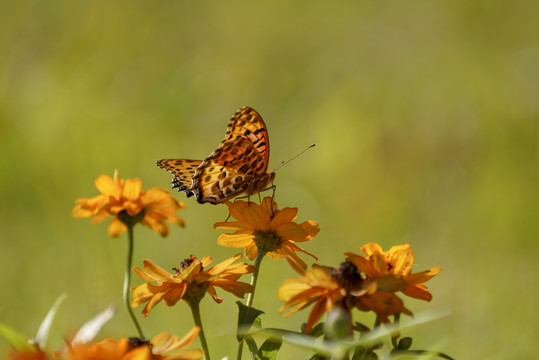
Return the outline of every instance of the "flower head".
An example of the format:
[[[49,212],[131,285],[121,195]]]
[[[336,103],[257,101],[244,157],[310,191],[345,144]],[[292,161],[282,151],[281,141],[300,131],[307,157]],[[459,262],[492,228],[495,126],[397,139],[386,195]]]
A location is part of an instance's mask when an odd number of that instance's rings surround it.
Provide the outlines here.
[[[269,197],[265,197],[260,205],[250,202],[238,201],[226,203],[229,208],[230,215],[237,221],[221,222],[214,224],[214,229],[240,229],[230,235],[226,233],[219,236],[218,243],[224,246],[235,248],[245,248],[245,254],[248,259],[252,260],[256,258],[258,251],[262,251],[275,260],[285,257],[296,271],[301,271],[307,268],[306,263],[297,256],[296,252],[303,252],[317,259],[317,258],[300,247],[295,243],[309,241],[319,232],[320,228],[317,222],[311,220],[298,224],[294,222],[298,208],[284,208],[279,210],[276,203]]]
[[[157,187],[142,191],[142,183],[140,179],[120,179],[116,170],[112,179],[109,175],[100,175],[95,181],[95,186],[102,194],[92,198],[81,198],[76,200],[77,205],[72,209],[72,217],[92,217],[92,224],[97,224],[109,216],[114,217],[108,228],[108,234],[112,237],[117,237],[127,230],[127,224],[133,225],[138,222],[150,227],[154,231],[163,236],[167,236],[169,229],[166,222],[181,226],[185,225],[184,220],[173,213],[187,206],[183,203],[179,202],[169,195],[168,191]]]
[[[97,359],[102,360],[196,360],[202,358],[203,353],[200,349],[180,350],[192,344],[200,331],[200,327],[194,327],[181,339],[167,332],[159,334],[150,341],[134,338],[123,338],[119,341],[107,339],[98,343],[68,343],[67,347],[64,351],[55,353],[55,360],[93,360]]]
[[[381,293],[377,291],[378,286],[376,282],[366,280],[355,266],[349,262],[342,262],[339,268],[313,265],[312,269],[305,271],[303,277],[286,280],[278,290],[277,297],[287,303],[280,308],[281,313],[290,307],[296,307],[284,315],[287,317],[313,304],[313,308],[308,319],[305,331],[308,333],[322,315],[337,305],[349,313],[353,307],[363,310],[373,310],[382,320],[386,321],[388,316],[398,314],[402,312],[409,313],[403,306],[402,301],[395,295],[389,292]]]
[[[412,273],[411,270],[414,263],[414,255],[409,244],[394,246],[389,251],[383,251],[380,245],[375,243],[368,243],[361,248],[363,252],[368,256],[364,257],[353,253],[346,253],[347,257],[346,260],[351,262],[363,272],[370,279],[378,279],[379,286],[386,286],[388,291],[396,292],[401,291],[406,295],[415,298],[430,301],[432,297],[427,288],[423,283],[429,280],[441,271],[442,267],[435,267],[428,270],[417,273]]]
[[[215,288],[216,286],[241,298],[246,294],[253,291],[253,287],[246,283],[238,281],[241,275],[254,272],[256,268],[245,263],[233,263],[243,256],[239,254],[209,269],[204,269],[213,262],[211,257],[205,257],[200,260],[193,256],[183,261],[178,269],[174,267],[175,273],[171,274],[159,267],[150,260],[143,260],[144,269],[135,266],[131,269],[140,277],[148,282],[132,288],[132,308],[148,302],[142,312],[142,316],[147,316],[152,308],[162,300],[167,306],[173,306],[180,298],[191,305],[197,303],[208,293],[218,304],[223,300],[217,296]],[[149,282],[157,282],[157,285],[153,285]]]

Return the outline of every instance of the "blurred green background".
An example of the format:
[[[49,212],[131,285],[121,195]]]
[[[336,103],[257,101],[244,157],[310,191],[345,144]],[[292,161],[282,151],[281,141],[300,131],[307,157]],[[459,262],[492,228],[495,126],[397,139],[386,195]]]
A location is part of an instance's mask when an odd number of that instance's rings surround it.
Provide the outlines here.
[[[122,308],[121,294],[126,238],[108,239],[105,223],[93,227],[89,220],[70,217],[75,198],[97,196],[93,181],[98,175],[119,169],[121,178],[141,178],[145,189],[156,186],[169,189],[171,176],[153,165],[157,159],[172,157],[203,159],[223,138],[227,121],[237,108],[247,105],[256,108],[267,122],[271,142],[271,168],[315,142],[317,146],[278,171],[276,179],[278,205],[299,207],[299,220],[318,220],[322,230],[305,248],[319,256],[319,263],[337,267],[346,251],[359,252],[361,244],[378,241],[385,248],[409,242],[416,253],[415,272],[442,265],[444,271],[427,284],[435,297],[429,304],[406,297],[404,304],[414,312],[449,310],[451,315],[404,332],[415,339],[414,348],[441,350],[457,358],[526,359],[537,357],[538,234],[539,1],[386,1],[296,2],[279,0],[265,3],[230,1],[1,1],[0,5],[0,149],[3,156],[0,181],[1,279],[0,322],[31,336],[54,301],[63,291],[69,295],[54,324],[49,349],[62,348],[64,338],[111,303],[120,307],[117,316],[102,329],[101,338],[135,334]],[[177,192],[172,194],[189,205],[180,215],[187,221],[186,229],[174,228],[164,240],[144,226],[136,227],[135,265],[148,258],[169,269],[191,254],[213,257],[217,263],[238,252],[217,246],[213,223],[226,219],[226,206],[201,205]],[[277,310],[276,288],[295,273],[285,263],[265,260],[254,305],[265,310],[264,326],[296,329],[306,319],[307,311],[284,320]],[[221,291],[223,305],[204,298],[202,309],[213,357],[235,356],[235,297]],[[160,304],[141,322],[149,337],[166,330],[182,336],[193,325],[189,310],[182,302],[172,309]],[[307,357],[305,353],[284,345],[282,358]],[[10,347],[1,340],[0,355]],[[363,313],[356,318],[371,323]]]

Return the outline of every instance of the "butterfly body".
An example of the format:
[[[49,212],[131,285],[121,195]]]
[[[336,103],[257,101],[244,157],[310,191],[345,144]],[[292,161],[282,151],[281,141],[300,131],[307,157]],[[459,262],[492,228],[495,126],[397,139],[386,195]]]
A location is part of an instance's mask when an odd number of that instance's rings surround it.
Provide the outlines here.
[[[199,203],[209,203],[216,204],[225,202],[240,194],[244,193],[249,196],[267,188],[273,181],[276,173],[267,171],[269,160],[269,141],[266,127],[261,117],[253,108],[243,107],[236,112],[229,121],[225,138],[214,152],[209,155],[205,160],[165,159],[158,161],[156,165],[171,172],[174,176],[172,181],[173,187],[186,193],[188,197],[194,196]]]

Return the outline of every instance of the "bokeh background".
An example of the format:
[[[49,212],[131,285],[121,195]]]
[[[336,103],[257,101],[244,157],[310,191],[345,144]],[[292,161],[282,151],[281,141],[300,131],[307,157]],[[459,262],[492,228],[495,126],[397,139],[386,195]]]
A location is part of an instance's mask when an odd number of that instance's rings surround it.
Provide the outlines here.
[[[0,149],[2,156],[0,182],[0,290],[0,322],[31,337],[54,300],[63,292],[69,295],[54,324],[49,349],[62,348],[64,337],[111,303],[119,307],[116,317],[103,328],[101,338],[135,334],[122,307],[121,295],[126,237],[108,239],[106,223],[94,226],[87,220],[69,216],[76,198],[98,195],[93,179],[118,169],[121,177],[142,179],[144,188],[169,186],[171,175],[154,166],[156,159],[172,157],[203,159],[223,138],[227,121],[237,108],[247,105],[256,108],[267,122],[271,141],[271,168],[315,142],[317,146],[278,171],[276,179],[278,205],[299,207],[299,221],[314,219],[323,229],[305,248],[318,255],[320,264],[338,266],[347,251],[360,252],[361,244],[378,241],[385,248],[409,242],[416,253],[416,271],[442,265],[444,271],[427,284],[435,296],[430,304],[406,298],[405,305],[416,313],[431,310],[451,311],[449,316],[405,331],[415,339],[414,348],[440,350],[460,359],[529,359],[537,356],[538,234],[539,3],[535,1],[384,1],[298,2],[278,0],[264,3],[232,1],[1,1],[0,5]],[[217,263],[238,252],[217,246],[213,223],[226,219],[226,206],[200,205],[178,193],[173,194],[189,206],[182,214],[188,227],[171,229],[170,237],[162,238],[141,225],[136,227],[135,265],[148,258],[169,269],[189,255],[213,256]],[[297,329],[306,318],[307,311],[285,321],[278,312],[277,287],[295,273],[283,262],[264,261],[255,306],[265,310],[264,326]],[[220,306],[204,298],[202,309],[213,357],[235,356],[235,297],[219,292],[226,299]],[[142,323],[148,337],[165,330],[182,336],[192,325],[190,313],[182,302],[172,309],[159,304]],[[282,358],[308,354],[284,345]],[[0,356],[10,348],[0,340]]]

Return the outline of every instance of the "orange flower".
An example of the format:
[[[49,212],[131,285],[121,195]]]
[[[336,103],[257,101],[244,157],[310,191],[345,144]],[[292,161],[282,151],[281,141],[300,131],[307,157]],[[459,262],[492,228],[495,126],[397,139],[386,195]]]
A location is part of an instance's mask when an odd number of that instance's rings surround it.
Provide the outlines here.
[[[295,221],[298,208],[284,208],[279,210],[276,203],[269,197],[265,197],[260,205],[250,202],[238,201],[226,203],[229,208],[230,215],[238,221],[221,222],[214,224],[214,229],[240,229],[232,234],[223,234],[218,237],[218,244],[234,248],[245,248],[245,256],[251,260],[255,259],[258,251],[262,251],[275,260],[285,257],[294,269],[300,272],[308,267],[297,255],[296,252],[303,252],[317,259],[317,258],[294,243],[304,242],[313,238],[321,230],[317,222],[310,220],[297,225]]]
[[[422,300],[430,301],[432,297],[427,288],[423,283],[429,280],[441,271],[442,267],[435,267],[423,272],[415,273],[411,273],[411,269],[414,263],[414,255],[409,244],[394,246],[388,251],[383,251],[380,245],[375,243],[368,243],[361,248],[363,252],[368,256],[364,257],[353,253],[346,253],[347,257],[346,260],[351,262],[359,269],[366,274],[367,278],[372,279],[378,279],[379,287],[384,287],[390,292],[402,291],[405,295]]]
[[[330,267],[315,265],[311,269],[304,272],[304,277],[286,280],[278,290],[277,298],[287,303],[280,308],[281,313],[288,308],[297,306],[285,315],[285,318],[301,310],[314,303],[314,306],[308,319],[305,330],[307,334],[322,315],[337,306],[348,312],[354,307],[364,311],[372,309],[384,322],[389,322],[388,316],[403,313],[410,313],[403,306],[402,302],[397,296],[390,292],[379,292],[377,282],[365,280],[357,268],[350,262],[343,262],[338,269]]]
[[[41,350],[37,345],[34,350],[19,351],[15,351],[11,353],[9,359],[12,360],[48,360],[49,358],[46,353]]]
[[[157,283],[157,285],[146,283],[132,288],[132,308],[137,307],[142,304],[148,302],[142,312],[142,316],[148,316],[150,310],[162,300],[167,306],[173,306],[180,298],[191,305],[196,304],[203,298],[206,292],[219,304],[223,300],[216,295],[215,285],[241,298],[246,294],[253,291],[253,287],[249,284],[237,281],[241,275],[254,272],[256,268],[245,263],[232,264],[242,257],[241,253],[209,269],[203,269],[212,263],[212,257],[205,257],[200,260],[193,256],[183,261],[178,269],[174,268],[176,274],[171,274],[159,267],[150,260],[144,259],[144,269],[135,266],[132,269],[138,276],[147,281]]]
[[[115,238],[127,230],[127,224],[134,224],[140,222],[164,237],[169,233],[169,229],[165,222],[172,223],[183,227],[185,224],[182,218],[173,213],[187,206],[183,203],[179,202],[169,195],[168,191],[157,187],[142,191],[142,183],[140,179],[120,179],[116,169],[113,178],[107,175],[100,175],[95,181],[95,186],[102,194],[92,198],[81,198],[76,200],[77,205],[72,209],[72,217],[92,217],[92,224],[97,224],[109,216],[114,217],[108,228],[108,235]]]
[[[202,359],[203,353],[200,349],[182,350],[181,349],[191,345],[200,331],[200,327],[193,327],[188,334],[181,339],[166,332],[157,335],[151,341],[147,341],[135,338],[127,339],[123,338],[119,341],[107,339],[98,343],[86,343],[68,344],[67,349],[62,352],[58,352],[54,355],[56,360],[161,360],[193,360]],[[175,352],[170,354],[165,355],[165,353]]]

